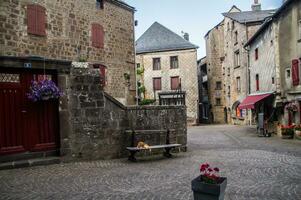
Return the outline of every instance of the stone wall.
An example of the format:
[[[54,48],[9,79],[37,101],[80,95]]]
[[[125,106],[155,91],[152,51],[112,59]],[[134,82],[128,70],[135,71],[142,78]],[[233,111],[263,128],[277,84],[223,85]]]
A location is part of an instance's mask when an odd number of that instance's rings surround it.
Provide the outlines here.
[[[44,57],[47,59],[78,61],[83,58],[88,62],[102,64],[107,67],[107,84],[104,90],[114,97],[119,99],[126,104],[134,104],[135,92],[130,92],[135,90],[134,43],[134,10],[126,8],[117,4],[112,0],[104,2],[104,9],[97,9],[95,0],[76,1],[72,0],[57,1],[51,0],[0,0],[0,56],[15,56],[19,57],[34,56]],[[42,6],[46,9],[46,36],[38,36],[27,33],[27,5],[36,3]],[[104,29],[104,48],[96,48],[92,46],[91,37],[91,23],[98,23],[102,25]],[[131,78],[130,82],[132,83],[129,88],[125,83],[124,73],[129,73]]]
[[[181,143],[185,146],[187,142],[186,117],[186,108],[181,106],[166,106],[162,107],[158,106],[146,107],[126,107],[102,90],[99,83],[100,80],[98,70],[89,68],[72,68],[70,75],[63,75],[59,76],[59,85],[67,95],[61,99],[60,110],[61,155],[63,160],[68,161],[85,159],[83,160],[105,159],[125,157],[128,153],[125,148],[131,144],[130,135],[127,130],[137,129],[142,130],[142,133],[146,134],[150,141],[161,144],[165,143],[166,137],[162,135],[158,137],[158,132],[151,130],[161,130],[165,128],[175,129],[176,131],[171,134],[171,142]]]

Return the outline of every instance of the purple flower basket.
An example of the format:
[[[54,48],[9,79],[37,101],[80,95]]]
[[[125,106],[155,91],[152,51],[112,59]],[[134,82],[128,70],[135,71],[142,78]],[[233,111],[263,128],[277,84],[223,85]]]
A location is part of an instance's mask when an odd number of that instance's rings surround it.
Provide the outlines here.
[[[37,81],[32,81],[30,89],[30,91],[27,95],[28,99],[29,99],[34,102],[41,101],[43,101],[51,99],[57,99],[62,96],[64,95],[52,80],[49,80],[45,79],[47,80]]]

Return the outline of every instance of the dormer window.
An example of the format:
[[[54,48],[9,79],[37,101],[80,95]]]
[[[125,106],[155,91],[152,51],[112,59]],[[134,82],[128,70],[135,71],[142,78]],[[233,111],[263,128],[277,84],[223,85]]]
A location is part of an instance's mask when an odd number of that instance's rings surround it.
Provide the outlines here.
[[[96,8],[99,9],[103,9],[104,7],[104,0],[96,0]]]

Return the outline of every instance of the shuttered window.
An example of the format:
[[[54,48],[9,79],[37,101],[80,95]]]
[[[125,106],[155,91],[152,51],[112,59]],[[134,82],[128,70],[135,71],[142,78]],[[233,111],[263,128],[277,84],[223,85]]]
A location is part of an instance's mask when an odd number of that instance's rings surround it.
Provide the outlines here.
[[[161,78],[153,78],[153,87],[155,91],[161,90]]]
[[[105,86],[106,84],[106,67],[104,65],[98,64],[94,64],[93,66],[94,68],[98,68],[99,69],[100,77],[100,84],[101,86]]]
[[[95,23],[93,24],[92,25],[92,31],[91,29],[92,35],[91,33],[92,37],[91,38],[92,42],[92,46],[98,48],[104,48],[104,32],[103,27],[99,24]]]
[[[299,61],[298,59],[294,59],[292,62],[292,78],[293,86],[295,86],[299,85],[300,80],[299,69]]]
[[[27,32],[31,34],[43,36],[47,35],[46,34],[46,9],[43,7],[39,5],[33,4],[29,5],[27,5]]]
[[[180,80],[178,76],[176,77],[171,77],[171,90],[176,90],[180,89],[179,85],[180,87]]]

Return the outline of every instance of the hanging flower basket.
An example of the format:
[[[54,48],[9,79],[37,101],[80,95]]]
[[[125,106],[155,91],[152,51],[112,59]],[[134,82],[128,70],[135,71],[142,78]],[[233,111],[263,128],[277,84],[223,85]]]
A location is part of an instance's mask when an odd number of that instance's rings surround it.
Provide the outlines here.
[[[34,102],[40,101],[44,101],[52,99],[57,99],[63,95],[63,94],[60,90],[52,80],[49,80],[45,79],[47,80],[37,81],[32,81],[30,89],[30,91],[27,95],[28,99],[29,99]]]
[[[288,103],[285,107],[288,111],[295,112],[299,111],[298,110],[298,104],[295,102],[290,102],[292,103]]]

